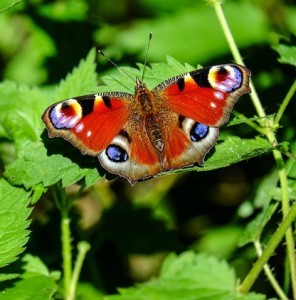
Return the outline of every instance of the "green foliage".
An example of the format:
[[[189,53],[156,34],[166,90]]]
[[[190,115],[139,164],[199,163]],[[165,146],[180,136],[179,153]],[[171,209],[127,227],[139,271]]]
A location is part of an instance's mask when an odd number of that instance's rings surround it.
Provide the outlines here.
[[[0,294],[1,298],[5,300],[22,299],[34,299],[39,300],[52,299],[53,294],[57,291],[57,286],[55,282],[59,277],[59,273],[50,273],[45,265],[41,261],[40,259],[29,255],[23,256],[22,262],[24,263],[23,272],[20,279],[16,282],[14,286],[6,289]]]
[[[276,37],[295,32],[296,7],[279,2],[224,1],[223,9],[236,43],[232,45],[223,34],[227,27],[216,15],[215,1],[167,1],[117,1],[115,6],[108,1],[67,0],[51,1],[27,1],[5,0],[0,3],[0,66],[1,76],[0,91],[0,235],[0,299],[13,299],[80,299],[159,299],[260,300],[278,298],[284,300],[296,298],[296,268],[293,230],[296,216],[296,147],[295,108],[290,103],[296,93],[296,84],[294,71],[296,56],[293,34],[275,44]],[[59,138],[49,138],[41,119],[43,112],[49,105],[70,97],[106,91],[118,91],[134,93],[135,78],[142,78],[147,38],[151,30],[153,34],[143,81],[151,88],[170,77],[207,65],[233,61],[228,49],[239,45],[247,65],[251,69],[254,85],[251,104],[248,96],[241,97],[236,106],[235,118],[223,127],[218,142],[206,157],[204,166],[172,171],[159,177],[130,187],[124,180],[108,181],[112,177],[101,169],[97,158],[83,155],[69,143]],[[95,45],[121,65],[117,69],[101,56],[97,74]],[[272,256],[271,267],[264,265]]]
[[[116,300],[135,299],[139,300],[146,299],[173,299],[177,300],[188,299],[209,299],[213,300],[232,299],[247,299],[262,300],[266,299],[263,295],[255,294],[244,296],[239,295],[236,290],[236,280],[234,272],[225,261],[220,261],[213,257],[209,257],[203,254],[198,255],[193,252],[187,251],[178,256],[174,254],[169,255],[163,263],[159,278],[152,280],[148,283],[140,284],[133,288],[123,289],[119,289],[120,295],[105,297],[106,300]]]
[[[274,47],[274,48],[280,55],[279,61],[282,63],[290,64],[291,65],[296,66],[296,59],[295,61],[296,53],[296,48],[295,46],[280,44]]]
[[[0,244],[0,267],[2,268],[6,266],[17,259],[21,252],[22,253],[27,242],[29,233],[28,228],[30,222],[27,219],[31,211],[32,210],[27,207],[30,201],[29,194],[22,189],[12,186],[3,179],[1,179],[0,182],[0,225],[0,233],[1,237]],[[1,280],[7,279],[6,277],[10,274],[1,274]]]

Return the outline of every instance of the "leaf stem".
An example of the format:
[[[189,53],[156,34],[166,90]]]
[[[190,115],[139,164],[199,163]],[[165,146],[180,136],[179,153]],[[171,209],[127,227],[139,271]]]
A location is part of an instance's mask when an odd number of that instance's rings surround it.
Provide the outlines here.
[[[225,36],[233,56],[235,60],[238,64],[244,65],[244,63],[235,42],[228,24],[222,9],[220,1],[211,1],[213,2],[213,6],[217,15],[217,17],[220,23]],[[255,88],[251,80],[250,84],[251,92],[250,96],[255,107],[259,117],[266,117],[266,114],[262,106],[259,98]]]
[[[239,291],[242,293],[247,293],[257,278],[262,269],[270,257],[274,252],[276,248],[286,233],[291,224],[294,220],[296,216],[296,201],[291,207],[290,211],[286,217],[277,229],[268,243],[262,254],[253,266],[251,270],[246,277],[240,286]]]
[[[79,277],[82,267],[86,254],[89,251],[90,247],[89,243],[88,243],[84,241],[80,241],[77,246],[78,250],[78,254],[76,260],[73,271],[73,274],[71,280],[69,292],[67,299],[68,300],[74,300],[75,298],[76,289]]]
[[[264,264],[264,269],[266,276],[269,280],[271,284],[281,300],[289,300],[280,286],[273,274],[268,264]],[[262,254],[262,249],[261,245],[259,241],[255,241],[254,244],[258,257],[260,257]]]
[[[0,14],[4,12],[9,9],[10,9],[21,2],[23,0],[18,0],[9,5],[5,8],[1,10],[0,9]]]
[[[283,115],[283,114],[287,107],[289,103],[296,91],[296,79],[290,88],[279,109],[275,117],[274,122],[275,124],[279,124],[280,121]]]
[[[68,299],[68,297],[70,290],[72,271],[72,256],[71,241],[70,220],[67,213],[63,213],[62,216],[61,224],[62,242],[62,247],[63,267],[63,271],[64,277],[63,275],[64,285],[64,291],[65,299]]]
[[[296,299],[296,263],[294,250],[295,248],[292,230],[289,226],[293,222],[287,223],[287,216],[291,213],[289,205],[289,199],[287,179],[287,175],[284,167],[284,163],[282,155],[278,150],[273,150],[273,154],[278,168],[281,188],[282,198],[283,224],[289,224],[286,226],[286,234],[287,254],[288,254],[293,292],[294,299]],[[273,253],[280,240],[274,235],[269,242],[270,246],[263,251],[262,255],[253,266],[240,288],[241,292],[246,292],[249,290],[261,271],[264,265]],[[243,65],[243,61],[235,42],[225,17],[221,6],[221,2],[212,0],[212,3],[232,53],[236,62]],[[261,103],[255,88],[252,82],[250,82],[251,94],[251,99],[259,117],[265,118],[266,114]],[[277,142],[275,134],[273,130],[273,126],[268,127],[270,128],[266,128],[265,134],[269,142],[273,145],[277,145]],[[283,106],[277,119],[280,120],[281,114],[284,110],[291,97],[289,92]],[[277,235],[282,238],[285,232],[281,232]],[[291,89],[294,90],[294,84]],[[295,210],[296,212],[296,208],[293,206]],[[279,125],[274,123],[274,125]]]

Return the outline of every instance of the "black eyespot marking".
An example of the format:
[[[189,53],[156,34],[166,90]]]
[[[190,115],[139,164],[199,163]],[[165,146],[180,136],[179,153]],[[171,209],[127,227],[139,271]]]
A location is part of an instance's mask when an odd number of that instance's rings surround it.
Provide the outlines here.
[[[62,102],[61,110],[62,110],[66,109],[70,107],[69,103],[67,101],[63,101],[65,102]]]
[[[102,98],[105,104],[108,108],[112,108],[111,98],[108,96],[102,96]]]
[[[210,68],[203,68],[202,70],[198,70],[196,71],[190,72],[190,74],[192,78],[198,86],[203,87],[211,87],[211,85],[209,81],[208,80],[208,75]]]
[[[177,84],[179,91],[183,91],[185,87],[185,82],[184,78],[180,78],[177,80]]]
[[[111,144],[106,149],[106,154],[109,159],[113,162],[119,163],[127,161],[129,157],[128,156],[127,152],[120,146],[119,145]]]
[[[208,135],[209,131],[209,127],[203,124],[199,123],[196,122],[192,127],[190,131],[190,137],[193,142],[197,142],[203,139]]]
[[[225,67],[221,66],[218,71],[219,75],[228,75],[229,72],[228,71]]]
[[[88,98],[81,101],[76,101],[80,104],[82,111],[82,115],[83,117],[93,112],[94,104],[95,99],[93,98]]]

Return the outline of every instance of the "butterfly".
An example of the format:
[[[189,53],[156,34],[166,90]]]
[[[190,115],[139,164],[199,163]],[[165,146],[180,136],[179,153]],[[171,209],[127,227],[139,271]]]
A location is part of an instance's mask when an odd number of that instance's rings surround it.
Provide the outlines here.
[[[199,69],[170,78],[162,82],[150,91],[144,82],[138,78],[135,81],[135,90],[134,94],[123,92],[107,92],[74,97],[57,103],[47,108],[42,117],[50,137],[61,137],[70,142],[84,154],[98,157],[101,166],[109,172],[124,177],[133,185],[137,182],[157,176],[171,170],[184,168],[195,165],[203,165],[205,156],[215,144],[219,134],[219,127],[228,121],[234,105],[240,95],[251,92],[249,85],[250,72],[246,67],[235,64],[224,64]]]

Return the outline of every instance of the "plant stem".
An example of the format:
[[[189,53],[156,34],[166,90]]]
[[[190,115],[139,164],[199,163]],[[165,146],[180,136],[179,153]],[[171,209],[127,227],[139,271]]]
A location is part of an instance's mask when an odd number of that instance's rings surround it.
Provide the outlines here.
[[[279,124],[280,121],[282,117],[285,110],[293,96],[296,91],[296,79],[290,88],[279,109],[275,117],[274,122],[275,124]]]
[[[285,223],[290,209],[289,204],[289,198],[287,180],[287,175],[284,167],[284,163],[282,155],[278,150],[273,150],[273,153],[278,169],[280,181],[282,197],[283,223]],[[217,16],[236,62],[243,65],[243,61],[232,35],[222,9],[220,1],[216,0],[212,0],[212,3],[216,12]],[[266,248],[262,255],[254,265],[250,271],[240,289],[243,293],[249,290],[261,271],[264,265],[272,254],[271,247]],[[296,263],[294,250],[295,248],[292,230],[293,229],[289,228],[290,222],[286,229],[286,236],[287,252],[289,259],[294,300],[296,298]],[[265,118],[266,114],[261,103],[255,88],[250,81],[251,92],[252,90],[251,97],[253,103],[259,117]],[[273,145],[277,145],[276,137],[271,126],[266,130],[265,134],[269,142]],[[281,114],[284,110],[291,97],[289,93],[285,99],[283,107],[277,119],[281,119]],[[275,242],[275,236],[273,236],[270,241],[272,246]],[[280,241],[276,239],[276,243],[273,247],[273,251]],[[279,125],[274,123],[273,125]]]
[[[90,249],[90,245],[87,242],[83,241],[78,243],[78,253],[76,261],[74,266],[72,278],[71,279],[70,288],[67,300],[74,300],[75,298],[75,294],[78,281],[81,270],[86,254],[89,250]]]
[[[229,27],[222,9],[220,1],[213,1],[213,5],[219,21],[231,51],[233,56],[235,60],[238,64],[244,65],[244,63],[235,42]],[[252,90],[251,95],[250,95],[259,117],[266,117],[266,114],[261,104],[260,100],[252,82],[251,80],[250,84],[251,92]]]
[[[23,0],[18,0],[9,5],[5,8],[1,10],[0,9],[0,14],[13,7],[21,2]]]
[[[288,299],[284,292],[281,288],[273,274],[268,264],[264,264],[264,269],[266,276],[269,280],[271,284],[281,300],[288,300]],[[255,241],[254,244],[258,257],[260,257],[262,254],[262,248],[259,241]]]
[[[67,213],[63,213],[62,216],[61,224],[62,240],[62,247],[63,267],[63,271],[64,277],[63,275],[64,285],[64,298],[67,299],[70,291],[71,278],[72,274],[72,258],[71,239],[70,224],[70,220]]]
[[[291,207],[289,213],[277,229],[268,243],[262,254],[259,258],[255,263],[250,271],[240,286],[239,291],[242,293],[247,293],[257,278],[262,269],[270,257],[274,252],[276,248],[286,233],[291,224],[296,217],[296,201]]]
[[[71,241],[70,220],[69,215],[69,211],[71,204],[71,200],[67,196],[65,190],[59,182],[58,184],[54,186],[52,190],[53,196],[55,203],[61,214],[61,236],[62,248],[63,270],[64,294],[64,299],[67,299],[67,295],[69,294],[70,284],[72,273],[72,260]]]

